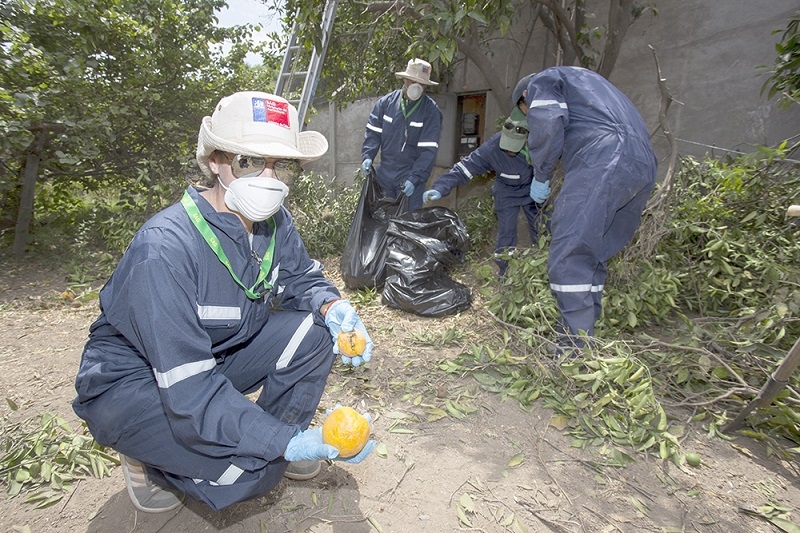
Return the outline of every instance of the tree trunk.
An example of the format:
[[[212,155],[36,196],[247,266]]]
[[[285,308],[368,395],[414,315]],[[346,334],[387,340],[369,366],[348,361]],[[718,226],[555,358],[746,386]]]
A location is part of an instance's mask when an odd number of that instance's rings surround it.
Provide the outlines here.
[[[37,138],[29,147],[23,174],[23,179],[19,209],[13,245],[13,254],[15,258],[20,259],[24,256],[30,233],[30,226],[33,219],[33,208],[35,192],[35,186],[37,179],[41,153],[47,141],[49,134],[49,130],[46,126],[41,128]]]
[[[626,34],[629,28],[634,21],[632,9],[632,0],[613,0],[610,4],[607,34],[607,38],[605,44],[601,60],[596,71],[608,80],[618,57]]]

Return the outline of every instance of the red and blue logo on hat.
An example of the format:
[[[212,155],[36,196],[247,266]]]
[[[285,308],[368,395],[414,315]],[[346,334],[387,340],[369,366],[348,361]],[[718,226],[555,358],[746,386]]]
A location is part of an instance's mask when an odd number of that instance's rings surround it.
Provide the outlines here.
[[[289,108],[288,102],[282,101],[278,101],[267,98],[253,97],[252,100],[253,122],[260,122],[271,123],[288,128],[290,127]]]

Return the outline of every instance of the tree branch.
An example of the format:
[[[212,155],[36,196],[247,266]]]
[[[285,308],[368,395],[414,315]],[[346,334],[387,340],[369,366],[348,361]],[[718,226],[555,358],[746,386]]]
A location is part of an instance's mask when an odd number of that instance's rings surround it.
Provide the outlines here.
[[[659,112],[659,125],[669,143],[670,149],[669,164],[664,178],[658,192],[650,199],[645,211],[653,211],[661,206],[669,195],[672,185],[672,181],[676,168],[678,157],[678,151],[674,136],[667,122],[667,113],[673,99],[666,84],[666,80],[663,76],[655,50],[652,45],[647,45],[652,51],[657,70],[658,78],[658,84],[661,95],[661,102]]]
[[[617,60],[623,41],[628,29],[634,20],[632,9],[632,0],[611,0],[608,22],[607,36],[603,52],[597,72],[606,78],[609,78]]]
[[[578,42],[577,36],[574,25],[569,14],[559,3],[554,0],[541,0],[540,2],[547,6],[553,14],[557,20],[559,25],[564,28],[567,32],[572,49],[575,53],[579,64],[583,65],[585,56]]]

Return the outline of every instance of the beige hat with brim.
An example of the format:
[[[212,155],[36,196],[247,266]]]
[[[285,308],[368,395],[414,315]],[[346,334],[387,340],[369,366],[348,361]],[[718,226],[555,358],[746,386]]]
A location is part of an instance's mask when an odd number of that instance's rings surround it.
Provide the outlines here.
[[[318,159],[327,152],[328,142],[321,133],[313,131],[299,131],[299,123],[297,109],[283,98],[266,93],[253,91],[243,91],[224,98],[218,103],[213,114],[203,118],[199,132],[196,156],[197,162],[204,174],[210,177],[212,173],[208,165],[209,156],[216,150],[237,154],[249,155],[275,159],[288,159],[297,160],[301,165]]]
[[[396,77],[402,79],[408,79],[424,85],[433,86],[438,85],[438,83],[430,80],[431,70],[431,65],[427,62],[421,59],[413,59],[408,62],[407,69],[403,72],[396,72]]]

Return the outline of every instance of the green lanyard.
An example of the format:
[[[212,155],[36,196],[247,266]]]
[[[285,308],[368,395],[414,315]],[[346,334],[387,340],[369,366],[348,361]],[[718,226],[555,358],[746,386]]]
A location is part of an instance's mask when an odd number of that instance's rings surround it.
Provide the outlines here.
[[[265,281],[272,264],[276,235],[274,219],[270,218],[268,221],[273,233],[270,243],[260,264],[260,273],[254,285],[248,289],[234,273],[229,260],[223,250],[217,237],[200,212],[191,196],[185,190],[181,203],[193,223],[222,264],[226,267],[236,283],[243,288],[248,298],[255,300],[260,299],[262,294],[253,290],[263,282],[265,289],[270,290],[273,286]]]
[[[405,98],[401,95],[400,103],[400,107],[404,117],[404,140],[403,144],[401,148],[401,152],[404,151],[408,137],[408,126],[405,121],[408,117],[412,115],[419,106],[421,104],[422,98],[418,99],[410,111],[406,112],[405,102]]]
[[[531,161],[529,151],[527,144],[527,140],[526,143],[523,147],[521,151],[524,155],[529,166],[530,164],[531,166]]]
[[[419,106],[421,104],[422,98],[418,99],[416,103],[411,107],[410,111],[406,112],[405,102],[405,98],[401,96],[400,104],[401,110],[403,114],[406,119],[411,115],[412,115]]]

